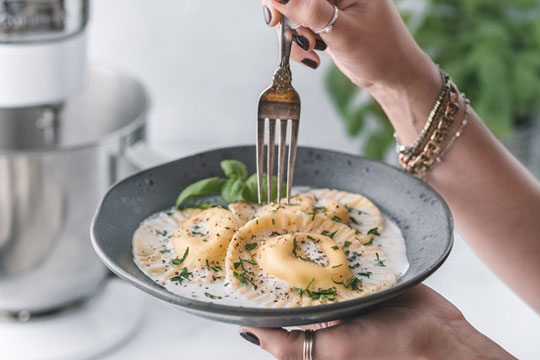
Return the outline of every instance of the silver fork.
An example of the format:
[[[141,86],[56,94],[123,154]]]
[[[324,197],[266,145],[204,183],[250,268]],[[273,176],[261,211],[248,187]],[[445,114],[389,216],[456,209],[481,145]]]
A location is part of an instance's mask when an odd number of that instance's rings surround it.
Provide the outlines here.
[[[283,178],[284,174],[288,121],[291,122],[290,142],[288,156],[287,183],[287,203],[290,203],[297,149],[300,108],[300,97],[291,84],[292,79],[289,61],[292,43],[292,30],[287,20],[284,16],[281,21],[280,48],[280,63],[274,74],[272,85],[264,91],[259,98],[257,126],[257,139],[256,148],[257,164],[258,198],[259,203],[263,202],[264,147],[265,139],[265,123],[268,118],[267,177],[267,184],[268,188],[267,201],[271,202],[272,186],[275,162],[275,138],[277,119],[280,123],[280,137],[278,151],[278,165],[277,178],[278,182],[277,193],[277,202],[281,204]]]

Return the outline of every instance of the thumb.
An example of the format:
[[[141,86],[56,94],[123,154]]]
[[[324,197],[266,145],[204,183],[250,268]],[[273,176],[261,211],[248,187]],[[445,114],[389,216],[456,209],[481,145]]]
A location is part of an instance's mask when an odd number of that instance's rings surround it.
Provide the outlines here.
[[[302,360],[303,353],[304,332],[299,330],[289,331],[279,328],[267,328],[241,327],[239,330],[241,336],[247,340],[254,343],[259,342],[261,348],[268,352],[278,359],[297,360]]]

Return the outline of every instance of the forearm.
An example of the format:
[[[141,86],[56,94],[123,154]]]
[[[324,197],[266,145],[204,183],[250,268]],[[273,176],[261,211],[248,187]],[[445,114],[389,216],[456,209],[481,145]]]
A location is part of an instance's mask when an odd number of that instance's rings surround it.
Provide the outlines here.
[[[540,185],[508,152],[489,131],[472,110],[467,127],[440,164],[436,165],[429,177],[429,183],[443,196],[453,213],[457,227],[466,239],[490,267],[527,302],[540,313],[540,238],[540,221],[533,220],[540,212]],[[434,74],[437,68],[431,63],[428,71],[420,69],[414,78],[418,81],[391,88],[375,88],[369,89],[388,115],[403,143],[408,144],[412,143],[423,127],[433,104],[441,88],[441,81]],[[462,99],[455,126],[460,123],[464,115],[464,103]]]

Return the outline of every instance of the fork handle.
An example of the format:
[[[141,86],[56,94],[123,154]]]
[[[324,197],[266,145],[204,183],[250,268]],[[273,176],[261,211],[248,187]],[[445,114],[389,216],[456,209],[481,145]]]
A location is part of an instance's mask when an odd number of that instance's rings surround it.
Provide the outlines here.
[[[289,66],[289,60],[291,51],[293,34],[288,19],[283,15],[281,20],[280,47],[280,56],[281,66]]]

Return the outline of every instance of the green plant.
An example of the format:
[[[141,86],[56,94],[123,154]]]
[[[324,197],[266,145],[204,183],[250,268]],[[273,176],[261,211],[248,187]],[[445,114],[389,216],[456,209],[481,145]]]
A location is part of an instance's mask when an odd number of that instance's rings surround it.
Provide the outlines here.
[[[402,11],[402,15],[415,21],[416,25],[411,30],[420,46],[453,78],[460,90],[466,93],[476,111],[491,130],[500,138],[509,138],[515,127],[532,119],[540,101],[540,0],[432,0],[427,2],[424,10],[417,15]],[[335,67],[331,67],[326,78],[326,86],[333,102],[344,120],[348,134],[352,136],[364,136],[364,155],[383,160],[388,147],[393,143],[392,130],[387,118],[372,98],[359,104],[357,98],[360,91]],[[374,128],[365,126],[368,115],[378,120]]]

